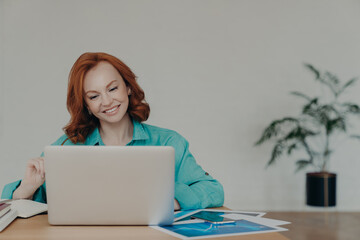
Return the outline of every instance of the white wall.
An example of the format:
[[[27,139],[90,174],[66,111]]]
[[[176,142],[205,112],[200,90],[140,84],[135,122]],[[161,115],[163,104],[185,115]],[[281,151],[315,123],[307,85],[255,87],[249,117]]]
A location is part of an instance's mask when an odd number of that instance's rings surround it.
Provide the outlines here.
[[[266,125],[273,119],[298,114],[301,101],[289,95],[292,90],[316,92],[318,86],[313,80],[313,76],[302,67],[303,62],[309,62],[322,69],[337,73],[344,81],[360,74],[360,2],[355,0],[333,1],[289,1],[285,0],[261,1],[210,1],[170,1],[166,0],[148,1],[50,1],[2,0],[0,4],[0,69],[1,73],[0,128],[0,187],[23,176],[27,160],[40,154],[44,147],[58,138],[69,118],[65,105],[68,72],[79,55],[87,51],[104,51],[117,56],[130,66],[138,76],[152,110],[148,123],[177,130],[189,140],[191,150],[201,165],[224,185],[226,198],[225,205],[234,209],[253,210],[312,210],[305,206],[305,172],[294,174],[294,161],[285,158],[265,171],[265,165],[270,156],[271,144],[256,149],[253,145]],[[331,162],[331,170],[338,173],[338,205],[336,210],[360,210],[359,144],[347,142],[337,151]],[[359,84],[347,96],[352,100],[360,103]]]

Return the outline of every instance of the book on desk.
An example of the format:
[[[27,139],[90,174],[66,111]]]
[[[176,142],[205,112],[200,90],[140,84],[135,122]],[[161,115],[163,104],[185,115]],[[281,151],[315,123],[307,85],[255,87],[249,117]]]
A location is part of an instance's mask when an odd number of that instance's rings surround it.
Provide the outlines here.
[[[9,211],[10,211],[10,207],[11,205],[4,202],[5,203],[0,203],[0,218],[4,215]]]
[[[0,232],[6,228],[12,221],[18,217],[23,218],[28,218],[38,214],[43,213],[47,211],[47,204],[37,202],[30,200],[21,199],[17,200],[11,200],[0,200],[0,228]],[[3,212],[2,210],[1,212],[1,206],[5,206],[4,209],[8,209]],[[2,216],[1,214],[2,212],[3,214]]]

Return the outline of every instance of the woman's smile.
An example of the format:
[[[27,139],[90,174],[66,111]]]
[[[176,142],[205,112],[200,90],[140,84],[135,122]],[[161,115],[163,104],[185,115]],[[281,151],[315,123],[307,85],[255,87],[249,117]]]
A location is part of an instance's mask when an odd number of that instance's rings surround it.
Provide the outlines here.
[[[120,107],[121,103],[120,105],[118,105],[104,111],[102,112],[109,116],[115,115],[118,111]]]

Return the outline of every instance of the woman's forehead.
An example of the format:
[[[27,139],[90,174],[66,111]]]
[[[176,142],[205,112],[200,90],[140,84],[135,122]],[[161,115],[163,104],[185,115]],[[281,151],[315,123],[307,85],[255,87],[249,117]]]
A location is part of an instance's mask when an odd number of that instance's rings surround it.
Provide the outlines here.
[[[86,73],[85,78],[98,78],[104,76],[119,76],[121,77],[117,69],[111,64],[105,61],[103,61],[99,63],[94,67],[92,68]]]
[[[94,88],[105,87],[115,81],[116,82],[122,82],[123,80],[117,69],[107,62],[100,62],[100,63],[86,73],[84,80],[84,90],[86,91],[91,89],[89,88]]]

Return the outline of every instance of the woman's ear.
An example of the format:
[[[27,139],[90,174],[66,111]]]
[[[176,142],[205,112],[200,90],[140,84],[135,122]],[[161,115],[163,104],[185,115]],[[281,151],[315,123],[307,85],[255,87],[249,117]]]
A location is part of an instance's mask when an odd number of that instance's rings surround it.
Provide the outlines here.
[[[129,97],[130,96],[132,92],[131,93],[131,88],[129,87],[127,87],[127,92]]]

